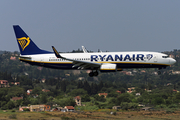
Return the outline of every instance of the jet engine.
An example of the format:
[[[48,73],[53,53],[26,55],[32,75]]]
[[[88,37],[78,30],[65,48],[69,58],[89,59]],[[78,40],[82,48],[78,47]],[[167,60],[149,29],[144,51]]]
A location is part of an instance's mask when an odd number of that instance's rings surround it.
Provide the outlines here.
[[[103,72],[116,72],[117,70],[117,65],[115,64],[102,64],[100,68],[100,71]]]

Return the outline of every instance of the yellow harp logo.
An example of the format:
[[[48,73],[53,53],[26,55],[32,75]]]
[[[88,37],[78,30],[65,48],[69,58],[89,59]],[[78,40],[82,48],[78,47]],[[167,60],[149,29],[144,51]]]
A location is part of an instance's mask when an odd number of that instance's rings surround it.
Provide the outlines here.
[[[25,48],[29,45],[30,41],[29,39],[31,39],[29,37],[25,38],[27,37],[23,37],[21,38],[17,38],[18,42],[20,45],[22,49],[23,52]]]

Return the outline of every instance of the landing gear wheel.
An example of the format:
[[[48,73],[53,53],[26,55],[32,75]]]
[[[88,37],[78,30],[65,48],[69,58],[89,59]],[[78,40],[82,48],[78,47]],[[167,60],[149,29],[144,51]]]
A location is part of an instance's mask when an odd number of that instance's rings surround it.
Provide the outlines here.
[[[93,77],[94,75],[93,71],[92,73],[91,71],[89,74],[90,77]]]
[[[89,73],[90,78],[91,77],[96,76],[98,76],[98,71],[93,72],[93,71]]]

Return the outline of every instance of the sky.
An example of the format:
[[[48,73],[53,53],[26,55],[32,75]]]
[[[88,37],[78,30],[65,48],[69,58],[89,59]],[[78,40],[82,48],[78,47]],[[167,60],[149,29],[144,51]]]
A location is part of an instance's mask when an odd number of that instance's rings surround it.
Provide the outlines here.
[[[172,51],[175,49],[180,49],[180,1],[178,0],[103,0],[0,0],[0,50],[12,51],[19,51],[12,25],[19,25],[40,48],[45,50],[52,51],[51,46],[54,46],[60,52],[66,52],[74,50],[81,49],[81,46],[85,46],[88,50],[95,51],[99,49],[103,51],[153,51],[159,52]]]

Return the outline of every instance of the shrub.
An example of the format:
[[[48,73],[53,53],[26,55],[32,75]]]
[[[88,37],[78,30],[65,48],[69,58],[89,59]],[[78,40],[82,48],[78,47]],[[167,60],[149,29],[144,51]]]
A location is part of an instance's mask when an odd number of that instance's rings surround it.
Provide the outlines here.
[[[169,113],[174,113],[174,111],[175,110],[170,109],[166,110],[167,115]]]
[[[167,107],[169,108],[177,108],[177,105],[176,104],[172,104]]]
[[[10,111],[13,112],[15,112],[15,110]]]
[[[9,119],[17,119],[16,115],[17,116],[16,114],[13,114],[9,116]]]
[[[24,108],[23,111],[31,111],[27,108]]]

